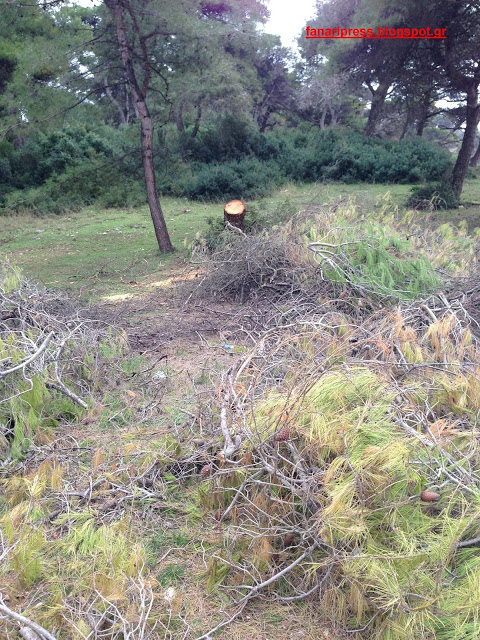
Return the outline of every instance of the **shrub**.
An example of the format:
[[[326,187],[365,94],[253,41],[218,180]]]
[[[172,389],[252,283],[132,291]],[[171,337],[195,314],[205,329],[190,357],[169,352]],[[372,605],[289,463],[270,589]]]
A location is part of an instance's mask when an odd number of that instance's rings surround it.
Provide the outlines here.
[[[169,170],[160,185],[162,193],[213,200],[235,197],[258,197],[285,180],[308,182],[327,179],[348,182],[380,182],[413,183],[425,180],[440,180],[451,168],[451,155],[421,139],[405,140],[400,143],[367,138],[360,134],[338,128],[321,131],[315,128],[298,127],[265,134],[253,132],[248,124],[224,118],[208,128],[194,140],[181,138],[180,145],[184,157],[189,158],[191,175],[187,176],[184,169],[181,176]],[[172,160],[164,156],[165,164],[171,164]]]
[[[39,133],[34,137],[28,140],[11,158],[12,172],[14,176],[14,187],[21,189],[27,187],[40,186],[53,175],[61,175],[70,167],[82,160],[87,160],[100,154],[109,157],[113,157],[113,148],[107,139],[99,132],[90,131],[84,126],[74,126],[47,133]]]
[[[325,131],[300,129],[265,135],[265,147],[268,143],[270,158],[278,163],[283,173],[289,178],[300,181],[312,181],[322,179],[331,179],[352,182],[366,181],[373,182],[397,182],[401,183],[416,182],[423,179],[439,179],[449,170],[451,163],[449,154],[422,140],[395,142],[374,140],[353,132],[340,129],[330,129]],[[262,150],[262,145],[257,143],[255,149]]]
[[[284,177],[274,162],[262,162],[254,158],[239,161],[234,161],[222,164],[196,165],[193,169],[194,177],[187,181],[185,185],[185,195],[191,199],[218,200],[224,200],[235,198],[249,199],[268,194],[274,187],[279,185],[284,181]]]
[[[255,133],[252,124],[229,115],[228,115],[207,126],[194,138],[180,135],[180,145],[184,154],[192,160],[204,163],[212,163],[242,159],[247,156],[256,155],[255,147],[258,143],[257,139],[260,134]]]
[[[167,128],[159,133],[155,146],[159,192],[166,195],[213,201],[239,197],[246,199],[267,195],[277,186],[287,181],[312,182],[319,180],[337,180],[345,182],[377,182],[412,183],[428,180],[441,180],[451,168],[451,158],[449,154],[420,139],[395,142],[370,139],[351,131],[338,128],[321,131],[317,128],[306,126],[262,134],[255,130],[251,123],[228,116],[206,125],[195,139]],[[142,165],[139,147],[139,125],[135,124],[117,129],[103,125],[95,125],[95,129],[82,125],[69,126],[53,132],[34,134],[16,151],[8,141],[0,144],[0,203],[4,210],[28,207],[38,213],[65,211],[97,201],[104,206],[126,206],[144,203]]]
[[[451,187],[448,183],[429,183],[421,187],[414,187],[410,196],[407,202],[408,207],[420,210],[430,210],[455,208],[459,206],[459,200]]]
[[[131,206],[137,206],[145,203],[145,191],[141,181],[130,176],[126,176],[122,169],[102,154],[93,154],[87,159],[80,160],[71,165],[60,175],[54,174],[40,186],[27,189],[13,191],[6,196],[4,212],[28,210],[37,215],[44,215],[50,213],[59,214],[69,211],[77,210],[83,206],[87,206],[97,202],[106,207]]]

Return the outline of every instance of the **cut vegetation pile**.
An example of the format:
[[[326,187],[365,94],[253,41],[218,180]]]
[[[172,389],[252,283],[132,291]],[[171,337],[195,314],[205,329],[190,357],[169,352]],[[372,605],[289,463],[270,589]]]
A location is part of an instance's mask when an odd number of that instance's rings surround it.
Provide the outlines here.
[[[193,291],[197,296],[244,302],[253,300],[284,301],[294,312],[302,302],[313,301],[317,306],[325,297],[336,298],[340,293],[350,306],[362,298],[370,309],[428,295],[456,276],[471,271],[476,263],[476,241],[467,235],[466,229],[445,224],[434,231],[424,229],[413,223],[414,211],[401,215],[388,194],[378,202],[377,212],[366,219],[360,213],[354,198],[341,201],[332,206],[312,206],[296,215],[286,223],[247,234],[235,229],[219,227],[209,232],[207,240],[197,239],[194,244],[194,256],[201,255],[200,263],[207,273]]]
[[[119,426],[118,416],[129,410],[110,393],[117,380],[132,374],[125,359],[126,344],[123,334],[79,311],[64,294],[34,285],[8,264],[3,264],[0,274],[0,638],[22,637],[30,639],[73,638],[143,638],[156,627],[167,629],[172,606],[165,602],[153,612],[155,580],[148,576],[146,543],[134,535],[131,519],[125,517],[125,507],[138,504],[143,511],[147,504],[165,498],[154,488],[157,458],[132,456],[108,458],[108,448],[94,448],[90,440],[78,442],[84,424],[106,422],[110,427]],[[164,450],[164,460],[170,460],[169,451],[176,447],[167,439],[157,443],[157,456]],[[109,412],[101,403],[115,405]],[[148,407],[143,410],[144,419],[149,416]]]
[[[298,293],[296,310],[277,305],[268,318],[268,329],[258,333],[255,348],[225,374],[219,392],[219,420],[225,448],[210,465],[212,474],[203,491],[203,502],[224,525],[225,550],[211,558],[210,588],[219,587],[231,598],[233,615],[239,615],[255,597],[267,594],[281,601],[313,600],[338,633],[355,632],[358,637],[394,640],[415,638],[472,639],[478,637],[480,618],[480,559],[480,453],[478,424],[480,389],[480,346],[477,326],[464,307],[469,298],[451,284],[451,276],[473,260],[472,244],[460,235],[455,242],[447,226],[410,243],[399,238],[393,218],[388,224],[353,222],[353,211],[343,213],[329,229],[324,215],[298,223],[306,232],[306,246],[314,252],[320,266],[303,281],[303,292],[323,289],[337,294],[313,304]],[[428,260],[429,242],[437,238],[434,259]],[[448,298],[440,291],[449,279],[452,293]],[[206,277],[217,278],[215,267]]]
[[[359,326],[344,314],[325,311],[323,317],[270,333],[224,378],[223,425],[233,445],[216,463],[218,468],[205,491],[204,501],[226,524],[227,551],[212,559],[212,584],[221,584],[240,607],[265,590],[286,601],[308,597],[320,600],[321,610],[339,630],[357,630],[370,638],[473,638],[478,635],[480,568],[478,553],[480,518],[480,452],[478,437],[480,351],[463,312],[433,301],[428,304],[415,304],[377,313]]]
[[[81,314],[70,299],[63,293],[35,285],[9,264],[3,262],[0,266],[0,383],[0,460],[5,464],[11,459],[19,459],[35,442],[44,443],[57,426],[74,420],[81,409],[87,409],[86,398],[100,388],[107,376],[106,355],[122,354],[125,350],[125,341],[102,323]]]

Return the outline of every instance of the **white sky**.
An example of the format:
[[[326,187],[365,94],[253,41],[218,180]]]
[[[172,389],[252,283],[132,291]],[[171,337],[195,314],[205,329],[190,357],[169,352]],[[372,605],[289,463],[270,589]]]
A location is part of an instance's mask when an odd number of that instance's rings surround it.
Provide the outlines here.
[[[292,46],[301,33],[302,28],[306,25],[308,19],[314,15],[315,0],[269,0],[267,4],[270,14],[270,18],[265,26],[265,31],[269,33],[280,35],[284,46]]]

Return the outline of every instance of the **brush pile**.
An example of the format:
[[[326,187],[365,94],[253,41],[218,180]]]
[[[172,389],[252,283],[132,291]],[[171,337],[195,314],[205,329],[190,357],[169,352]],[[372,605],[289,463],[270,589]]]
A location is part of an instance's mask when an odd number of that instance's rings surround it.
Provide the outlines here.
[[[0,273],[0,637],[142,640],[160,638],[207,640],[246,609],[255,617],[254,599],[265,597],[287,603],[309,600],[340,637],[349,632],[364,640],[474,640],[480,626],[480,340],[475,239],[447,225],[433,232],[416,229],[386,201],[365,221],[352,202],[304,211],[282,227],[251,236],[227,231],[220,247],[205,257],[207,272],[197,292],[244,303],[231,323],[253,345],[222,375],[217,390],[203,388],[195,404],[166,420],[159,384],[154,382],[158,363],[128,353],[124,335],[78,311],[66,297],[34,285],[6,264]],[[186,588],[170,581],[184,568],[173,563],[177,551],[197,589],[215,590],[227,608],[217,626],[200,636],[207,621]],[[211,528],[200,522],[207,513]],[[196,556],[200,570],[190,569]]]
[[[185,435],[193,417],[171,429],[162,425],[163,387],[154,377],[160,359],[146,360],[129,351],[124,332],[94,317],[92,310],[82,310],[64,294],[36,285],[7,263],[0,267],[0,639],[53,640],[134,640],[186,638],[192,623],[184,619],[185,606],[176,588],[165,589],[183,570],[171,556],[191,539],[179,530],[190,517],[196,524],[202,515],[199,506],[187,499],[185,485],[193,479],[195,492],[200,470],[206,465],[208,447],[186,442]]]
[[[266,594],[285,602],[314,600],[336,630],[378,640],[433,639],[472,640],[478,636],[480,620],[480,382],[480,344],[477,325],[466,310],[462,291],[448,297],[439,290],[440,273],[425,256],[412,256],[408,264],[387,234],[377,248],[367,245],[381,260],[360,259],[367,249],[346,239],[339,242],[336,227],[329,238],[310,238],[310,247],[320,258],[321,277],[349,293],[293,309],[269,317],[269,329],[258,333],[255,348],[224,375],[219,392],[219,427],[225,445],[212,464],[214,471],[200,490],[203,503],[224,526],[225,551],[210,559],[210,588],[221,588],[230,597],[235,617],[255,598]],[[462,259],[449,261],[453,273]],[[379,262],[391,265],[388,274]],[[441,262],[443,247],[439,246],[437,257]],[[431,270],[430,282],[422,276]]]
[[[138,488],[141,482],[146,483],[154,465],[144,460],[130,473],[116,463],[108,476],[105,466],[105,453],[100,450],[93,457],[93,468],[89,474],[85,456],[92,448],[80,445],[76,437],[79,423],[88,411],[95,411],[95,402],[106,397],[113,378],[117,378],[126,345],[124,335],[80,311],[66,295],[34,284],[8,263],[0,265],[0,638],[18,637],[50,640],[58,636],[73,638],[142,638],[161,620],[147,625],[153,605],[152,583],[143,570],[145,559],[145,547],[133,538],[129,524],[122,516],[125,500],[158,499],[154,490]]]
[[[63,419],[75,416],[79,410],[88,408],[87,399],[94,392],[100,379],[104,380],[108,368],[102,360],[102,353],[124,351],[125,343],[119,334],[114,335],[108,326],[81,313],[65,294],[35,284],[8,263],[2,263],[0,270],[0,463],[20,458],[36,440],[46,441],[50,432]]]
[[[206,274],[192,293],[200,298],[256,303],[284,301],[290,308],[311,302],[318,306],[319,299],[335,299],[339,293],[350,302],[365,298],[370,309],[427,296],[436,291],[454,276],[470,272],[477,261],[475,239],[467,235],[465,226],[458,229],[446,224],[433,231],[416,226],[412,219],[413,211],[400,217],[398,209],[388,197],[378,204],[378,209],[365,220],[353,199],[335,206],[314,205],[294,215],[286,224],[250,234],[228,227],[217,240],[211,252],[197,239],[193,248],[194,255],[199,257]]]

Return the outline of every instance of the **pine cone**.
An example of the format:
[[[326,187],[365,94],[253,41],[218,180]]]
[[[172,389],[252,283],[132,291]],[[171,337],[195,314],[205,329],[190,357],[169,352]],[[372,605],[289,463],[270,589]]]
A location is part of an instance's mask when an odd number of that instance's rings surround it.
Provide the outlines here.
[[[204,465],[201,470],[201,478],[204,479],[209,476],[212,470],[212,466],[209,464],[205,465]]]
[[[292,545],[294,541],[294,534],[290,534],[292,533],[285,535],[283,542],[284,547],[286,548],[292,546]]]
[[[281,430],[275,434],[274,439],[277,442],[283,442],[289,440],[291,436],[291,430],[287,427],[286,427]]]
[[[440,498],[440,494],[433,492],[425,490],[421,493],[420,497],[423,502],[432,502],[437,500]]]

